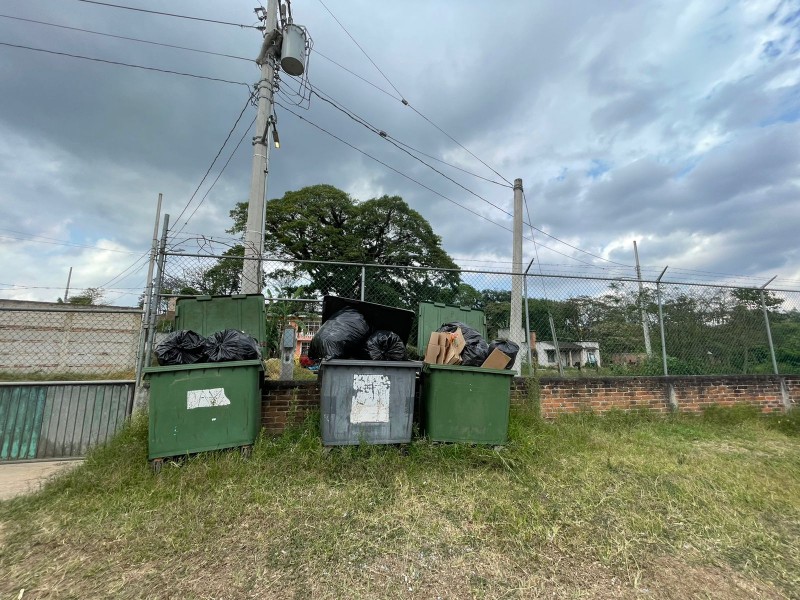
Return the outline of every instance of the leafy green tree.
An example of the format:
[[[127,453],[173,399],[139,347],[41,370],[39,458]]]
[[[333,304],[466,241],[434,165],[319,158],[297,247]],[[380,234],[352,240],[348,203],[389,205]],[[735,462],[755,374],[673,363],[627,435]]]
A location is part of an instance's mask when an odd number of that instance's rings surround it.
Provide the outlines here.
[[[90,287],[78,294],[68,298],[67,304],[85,306],[89,306],[102,304],[105,293],[102,288]]]
[[[289,192],[267,203],[264,246],[266,257],[304,261],[327,261],[411,267],[433,267],[439,269],[458,269],[441,245],[441,241],[427,221],[398,196],[386,196],[359,202],[333,186],[320,184]],[[431,271],[423,269],[366,269],[366,296],[368,300],[411,308],[420,300],[445,300],[457,295],[460,279],[457,271]],[[355,267],[297,262],[291,266],[267,273],[269,278],[292,276],[303,283],[306,292],[356,297],[360,290],[361,270]],[[238,203],[231,213],[234,223],[230,233],[243,233],[246,225],[247,203]]]

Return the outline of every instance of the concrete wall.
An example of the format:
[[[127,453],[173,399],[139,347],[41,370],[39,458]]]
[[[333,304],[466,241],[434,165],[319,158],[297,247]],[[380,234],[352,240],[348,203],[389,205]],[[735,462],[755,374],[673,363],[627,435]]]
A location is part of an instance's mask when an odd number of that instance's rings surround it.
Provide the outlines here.
[[[80,307],[64,304],[0,300],[0,372],[27,374],[68,373],[101,375],[134,370],[141,322],[141,310],[137,308],[93,307]]]

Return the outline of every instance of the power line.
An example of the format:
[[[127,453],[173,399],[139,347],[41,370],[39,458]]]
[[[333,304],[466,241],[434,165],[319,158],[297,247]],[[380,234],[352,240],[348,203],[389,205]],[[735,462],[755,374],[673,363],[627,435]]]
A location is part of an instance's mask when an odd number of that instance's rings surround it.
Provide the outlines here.
[[[503,183],[482,176],[425,153],[395,138],[384,131],[373,125],[352,111],[342,105],[331,96],[318,88],[312,88],[311,92],[319,98],[345,114],[353,120],[369,129],[378,135],[391,143],[395,143],[421,155],[468,174],[475,177],[502,187],[511,187]],[[421,162],[438,173],[449,179],[454,183],[462,187],[460,184],[421,160],[417,157],[412,155],[412,157]],[[474,192],[465,188],[463,189],[477,196]],[[402,148],[398,148],[406,153],[410,153]],[[494,206],[502,211],[501,207]],[[483,197],[478,197],[487,202]],[[320,95],[320,91],[325,97]]]
[[[108,248],[104,248],[97,246],[83,245],[61,240],[51,241],[46,241],[54,238],[37,239],[16,237],[0,234],[0,238],[10,240],[53,245],[73,247],[90,249],[107,252],[113,252],[132,255],[137,253],[135,252],[125,251]],[[10,231],[12,230],[2,229],[5,231]],[[25,235],[34,235],[32,234],[22,234]],[[44,237],[42,236],[33,236],[36,237]]]
[[[222,175],[248,133],[255,122],[257,117],[254,117],[249,126],[245,130],[238,142],[215,179],[189,217],[185,221],[183,226],[176,232],[175,236],[179,235],[206,199]]]
[[[434,194],[487,221],[505,230],[513,233],[512,229],[504,226],[457,202],[437,191],[366,152],[351,144],[345,140],[286,107],[278,102],[274,103],[279,106],[294,116],[306,122],[310,125],[323,132],[358,152],[402,176]],[[560,252],[552,248],[542,245],[557,254],[588,265],[590,264],[577,258]],[[530,238],[523,238],[532,241]]]
[[[176,225],[177,224],[186,211],[193,200],[212,169],[230,139],[246,110],[250,104],[253,97],[251,93],[236,120],[227,135],[223,143],[220,147],[200,182],[187,202],[183,209],[175,220]]]
[[[108,64],[164,73],[212,81],[245,86],[249,89],[250,85],[246,83],[207,76],[200,75],[189,73],[151,67],[85,56],[15,44],[0,41],[0,45],[10,47],[74,58],[86,60]],[[78,0],[82,2],[87,0]]]
[[[395,95],[358,74],[336,61],[315,49],[312,49],[313,52],[322,58],[330,62],[357,78],[393,99],[402,103],[403,98]]]
[[[251,28],[256,29],[255,26],[236,23],[217,20],[163,12],[115,4],[93,0],[77,0],[80,2],[97,5],[146,13],[185,19],[204,22],[233,26],[241,28]]]
[[[118,35],[74,27],[53,23],[13,16],[0,14],[0,18],[10,19],[74,31],[129,41],[177,49],[199,53],[251,62],[254,62],[254,59],[243,57],[182,46]]]
[[[326,93],[322,92],[327,98],[320,94],[320,90],[312,88],[312,93],[350,118],[391,143],[396,147],[432,170],[479,199],[513,218],[513,214],[483,197],[437,169],[398,145],[399,144],[410,147],[396,140],[361,117],[341,105]],[[528,218],[527,224],[531,229],[531,241],[533,237],[533,229],[573,249],[598,259],[611,263],[627,267],[630,266],[610,260],[577,247],[555,236],[533,226],[526,198],[525,202]],[[482,177],[466,170],[470,174],[505,187],[505,185]],[[414,152],[420,152],[413,148]]]
[[[324,3],[323,0],[318,0],[344,31],[390,85],[400,97],[400,102],[404,105],[409,107],[418,115],[438,130],[443,134],[503,180],[510,186],[512,186],[511,182],[492,167],[476,155],[443,129],[408,102],[403,95],[385,74],[370,57],[359,43],[355,39],[338,19]]]
[[[96,286],[99,288],[105,288],[112,283],[117,280],[123,275],[134,267],[150,254],[150,248],[143,253],[132,263],[115,276],[102,285]],[[139,266],[139,270],[143,267],[146,261]]]
[[[331,16],[339,25],[361,51],[364,55],[401,98],[401,101],[405,101],[403,95],[385,74],[371,58],[359,43],[355,39],[338,19],[325,4],[322,0],[318,0],[320,3]]]

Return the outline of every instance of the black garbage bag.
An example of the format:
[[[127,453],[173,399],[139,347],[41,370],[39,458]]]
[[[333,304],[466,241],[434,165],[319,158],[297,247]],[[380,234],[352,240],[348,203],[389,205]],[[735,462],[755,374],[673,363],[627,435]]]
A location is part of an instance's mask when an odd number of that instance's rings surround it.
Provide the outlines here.
[[[461,354],[462,366],[481,366],[488,356],[490,352],[488,344],[483,338],[478,331],[463,323],[459,322],[444,323],[437,331],[442,332],[453,333],[460,327],[465,341],[465,346]]]
[[[207,358],[205,347],[205,338],[192,330],[178,330],[167,335],[157,346],[155,350],[159,365],[165,366],[180,365],[185,365],[205,362]]]
[[[510,357],[511,359],[505,369],[509,370],[512,369],[515,363],[516,357],[519,351],[519,345],[510,340],[504,339],[495,339],[489,345],[490,353],[496,348]]]
[[[346,307],[337,312],[325,321],[312,339],[308,355],[313,359],[319,359],[326,360],[340,358],[349,358],[358,354],[362,348],[369,334],[370,329],[364,316],[354,308]]]
[[[257,340],[246,333],[232,329],[227,329],[222,331],[216,332],[207,338],[205,345],[208,361],[214,363],[245,360],[253,360],[262,358]]]
[[[370,335],[366,342],[365,349],[366,353],[371,360],[391,361],[403,361],[407,359],[407,354],[405,345],[399,335],[391,331],[385,330],[379,330]]]

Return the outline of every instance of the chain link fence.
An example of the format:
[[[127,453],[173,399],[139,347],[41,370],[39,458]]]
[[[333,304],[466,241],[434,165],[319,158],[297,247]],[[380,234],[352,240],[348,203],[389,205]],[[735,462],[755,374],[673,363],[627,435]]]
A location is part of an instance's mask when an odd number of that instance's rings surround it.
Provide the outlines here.
[[[7,300],[0,300],[0,381],[132,380],[134,375],[142,324],[142,311],[134,308],[88,307]]]
[[[490,270],[455,270],[279,259],[263,261],[264,291],[267,301],[267,346],[277,356],[279,334],[290,323],[310,337],[319,325],[322,296],[329,294],[418,311],[419,302],[436,302],[484,310],[489,339],[509,335],[512,283],[517,276],[525,283],[521,326],[524,332],[526,311],[531,335],[531,365],[525,358],[524,371],[544,375],[671,375],[800,373],[800,290],[771,290],[684,282],[535,274],[524,275]],[[241,289],[242,256],[166,252],[159,293],[157,329],[169,329],[170,300],[182,295],[239,293]],[[410,338],[412,354],[416,340],[416,322]]]

